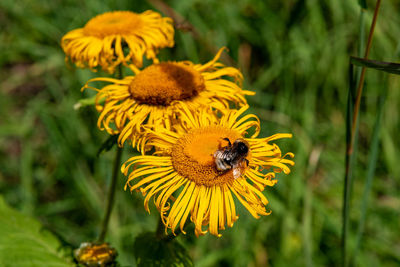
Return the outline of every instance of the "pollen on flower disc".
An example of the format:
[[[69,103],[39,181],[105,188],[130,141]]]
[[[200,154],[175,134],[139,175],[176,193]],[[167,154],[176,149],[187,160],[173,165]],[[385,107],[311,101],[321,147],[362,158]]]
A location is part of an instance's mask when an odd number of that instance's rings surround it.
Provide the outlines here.
[[[233,182],[234,179],[232,170],[221,172],[217,170],[213,156],[214,152],[226,146],[227,142],[222,138],[229,138],[232,142],[237,139],[242,137],[237,131],[217,126],[212,126],[193,130],[179,139],[172,149],[172,162],[175,169],[181,176],[186,177],[198,185],[207,185],[205,186],[221,185]]]
[[[101,38],[112,35],[119,35],[124,34],[129,35],[133,35],[139,31],[137,30],[141,27],[142,21],[140,15],[133,12],[127,11],[116,11],[114,12],[108,12],[97,16],[88,21],[83,29],[85,34],[91,36],[95,36]]]
[[[171,62],[165,62],[158,64],[154,64],[148,67],[136,75],[129,87],[132,97],[140,103],[152,105],[168,105],[175,100],[184,100],[192,97],[198,95],[199,92],[205,89],[204,77],[192,67],[183,63]]]

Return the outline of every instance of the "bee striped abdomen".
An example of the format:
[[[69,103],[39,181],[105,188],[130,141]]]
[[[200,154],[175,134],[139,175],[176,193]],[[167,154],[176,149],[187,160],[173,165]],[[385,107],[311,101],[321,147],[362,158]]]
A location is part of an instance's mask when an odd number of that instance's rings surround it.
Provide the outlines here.
[[[225,150],[217,150],[214,154],[215,162],[217,170],[222,171],[228,170],[232,168],[231,161],[229,154],[229,152]]]

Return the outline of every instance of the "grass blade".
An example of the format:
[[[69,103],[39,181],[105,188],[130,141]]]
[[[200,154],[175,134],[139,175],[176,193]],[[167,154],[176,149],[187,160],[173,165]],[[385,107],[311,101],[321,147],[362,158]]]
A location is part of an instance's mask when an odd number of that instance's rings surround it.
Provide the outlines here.
[[[351,266],[354,266],[359,249],[362,237],[364,231],[366,215],[368,204],[368,199],[371,192],[373,177],[374,179],[375,174],[377,158],[378,158],[379,142],[380,131],[382,118],[384,110],[384,105],[386,100],[387,94],[387,82],[385,82],[382,95],[380,95],[378,104],[377,115],[373,131],[368,162],[367,172],[363,195],[361,203],[361,212],[356,239],[355,249],[351,260]]]
[[[381,61],[380,61],[365,59],[357,57],[350,57],[350,62],[355,65],[364,67],[369,68],[371,68],[389,73],[394,74],[400,75],[400,64],[396,63]]]

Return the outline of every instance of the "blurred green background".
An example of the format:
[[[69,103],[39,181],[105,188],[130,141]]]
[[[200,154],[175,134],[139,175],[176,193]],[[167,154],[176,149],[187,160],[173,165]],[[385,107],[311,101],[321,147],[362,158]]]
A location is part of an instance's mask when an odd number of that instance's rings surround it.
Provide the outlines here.
[[[103,214],[114,154],[111,150],[96,157],[97,150],[109,135],[96,129],[97,114],[92,106],[74,110],[73,106],[81,98],[91,96],[92,92],[80,92],[81,87],[89,78],[104,75],[65,65],[60,39],[66,32],[82,26],[93,16],[110,10],[128,10],[139,12],[150,9],[178,17],[174,48],[161,51],[162,60],[191,60],[202,64],[211,59],[219,47],[228,46],[229,52],[223,59],[225,63],[241,68],[245,78],[244,88],[258,92],[255,96],[247,97],[253,112],[261,118],[263,137],[278,132],[290,132],[295,136],[290,140],[277,141],[283,152],[294,152],[296,165],[290,175],[279,175],[279,183],[264,192],[270,202],[271,215],[257,220],[238,204],[240,218],[233,227],[223,231],[223,238],[206,235],[196,239],[191,233],[177,238],[189,251],[196,266],[337,266],[340,262],[340,241],[345,149],[345,123],[348,80],[349,56],[358,54],[360,30],[368,33],[375,1],[368,1],[364,25],[359,25],[360,7],[357,0],[312,0],[262,1],[252,0],[232,1],[220,0],[122,1],[22,0],[14,1],[0,0],[0,193],[11,206],[36,218],[66,244],[77,248],[81,242],[96,239]],[[395,76],[386,76],[373,70],[367,70],[366,85],[362,99],[359,144],[350,219],[349,247],[353,249],[372,131],[376,116],[377,101],[387,78],[389,91],[382,124],[376,174],[370,199],[365,231],[357,261],[357,266],[400,266],[400,165],[397,160],[399,150],[400,106],[399,79]],[[144,231],[154,231],[159,215],[154,208],[149,216],[143,209],[143,196],[123,191],[125,179],[121,174],[118,184],[117,198],[107,239],[119,252],[118,260],[121,266],[134,266],[133,247],[134,238]],[[383,1],[373,42],[370,58],[398,62],[400,47],[400,1]],[[128,159],[132,151],[126,147],[122,160]]]

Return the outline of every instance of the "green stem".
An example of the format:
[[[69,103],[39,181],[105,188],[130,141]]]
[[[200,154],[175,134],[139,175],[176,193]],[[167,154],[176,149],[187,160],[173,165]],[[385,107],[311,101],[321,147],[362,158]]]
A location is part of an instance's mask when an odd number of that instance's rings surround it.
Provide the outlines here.
[[[351,194],[352,178],[353,169],[354,165],[354,160],[356,156],[357,148],[357,138],[355,138],[354,143],[354,150],[352,154],[346,153],[346,158],[345,160],[346,164],[344,184],[343,204],[342,215],[342,231],[341,244],[342,262],[342,266],[347,266],[347,241],[348,229],[349,215]],[[347,104],[346,127],[346,144],[349,145],[351,138],[351,120],[353,107],[354,95],[354,89],[355,87],[353,71],[354,67],[350,63],[349,80],[348,102]],[[355,128],[358,130],[358,127]]]
[[[110,187],[108,192],[107,203],[106,211],[102,224],[101,232],[98,241],[103,243],[107,232],[108,226],[109,221],[113,206],[115,198],[115,190],[117,182],[118,175],[120,171],[120,166],[122,153],[123,149],[119,147],[117,147],[112,174],[112,178]]]
[[[115,198],[115,192],[117,181],[118,175],[120,171],[122,152],[123,152],[123,148],[118,146],[118,143],[117,146],[117,150],[115,156],[112,174],[111,184],[108,193],[106,211],[102,224],[100,235],[98,239],[99,242],[104,242],[105,237],[107,232],[109,222]],[[116,75],[118,79],[122,79],[123,77],[123,70],[121,65],[118,65],[117,71]]]

